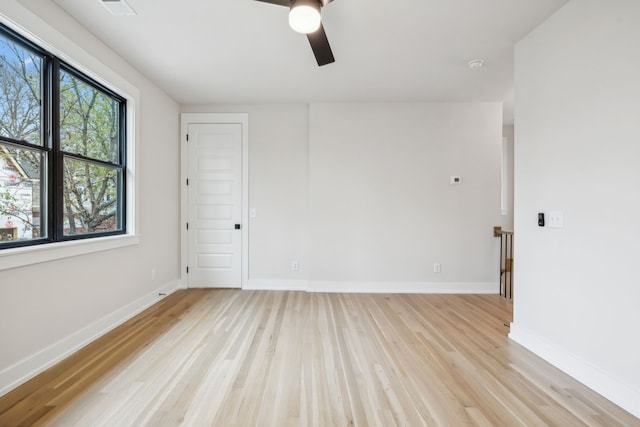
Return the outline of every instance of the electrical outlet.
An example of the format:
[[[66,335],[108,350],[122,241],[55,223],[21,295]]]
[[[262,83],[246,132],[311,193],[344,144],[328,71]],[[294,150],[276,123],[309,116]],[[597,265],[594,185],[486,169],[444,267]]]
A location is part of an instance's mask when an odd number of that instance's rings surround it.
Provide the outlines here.
[[[433,272],[436,273],[440,273],[441,271],[441,264],[437,262],[433,264]]]
[[[294,271],[299,271],[300,266],[298,261],[297,260],[293,260],[291,263],[291,270]]]
[[[563,228],[563,212],[561,211],[551,211],[547,213],[548,223],[548,227],[553,228]]]

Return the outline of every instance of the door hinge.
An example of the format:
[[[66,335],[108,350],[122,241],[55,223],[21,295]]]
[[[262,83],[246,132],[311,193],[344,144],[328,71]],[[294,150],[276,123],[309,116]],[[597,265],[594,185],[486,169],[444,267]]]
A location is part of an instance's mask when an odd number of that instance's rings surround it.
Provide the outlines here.
[[[186,269],[186,273],[189,274],[189,268],[187,265]]]
[[[189,228],[189,224],[187,221],[186,226],[187,231]]]
[[[187,187],[189,184],[189,180],[187,177],[186,182]]]
[[[189,134],[186,134],[186,140],[188,143],[189,139]]]

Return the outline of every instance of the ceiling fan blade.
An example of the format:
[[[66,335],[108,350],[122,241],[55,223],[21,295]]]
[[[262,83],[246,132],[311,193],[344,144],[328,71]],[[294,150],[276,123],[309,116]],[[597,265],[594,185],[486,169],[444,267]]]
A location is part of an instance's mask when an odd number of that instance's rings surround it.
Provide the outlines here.
[[[335,60],[327,37],[322,24],[321,24],[318,30],[313,33],[306,34],[307,36],[318,64],[318,66],[323,66],[335,62]]]
[[[259,1],[276,5],[282,5],[280,6],[290,7],[290,0],[257,0],[255,1]]]

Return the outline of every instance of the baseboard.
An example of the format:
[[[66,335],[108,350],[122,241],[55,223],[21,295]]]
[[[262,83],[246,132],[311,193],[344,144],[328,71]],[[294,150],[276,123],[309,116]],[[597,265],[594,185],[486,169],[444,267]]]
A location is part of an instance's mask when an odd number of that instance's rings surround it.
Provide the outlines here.
[[[622,379],[616,378],[599,368],[572,354],[543,338],[519,327],[513,322],[510,329],[509,338],[521,345],[556,367],[640,419],[640,390]]]
[[[275,290],[298,291],[305,291],[307,288],[307,280],[289,280],[267,279],[251,279],[243,284],[243,289],[248,290]]]
[[[456,282],[452,283],[440,282],[433,283],[421,282],[373,282],[339,281],[319,281],[264,279],[251,279],[243,284],[243,290],[278,290],[337,293],[415,293],[448,294],[499,294],[499,283],[485,282]]]
[[[105,334],[177,290],[181,288],[179,280],[174,280],[121,308],[81,329],[73,334],[26,358],[5,369],[0,372],[0,397],[54,365],[96,339]]]
[[[363,293],[414,293],[437,294],[499,294],[499,284],[491,282],[375,282],[345,281],[308,281],[307,292]]]

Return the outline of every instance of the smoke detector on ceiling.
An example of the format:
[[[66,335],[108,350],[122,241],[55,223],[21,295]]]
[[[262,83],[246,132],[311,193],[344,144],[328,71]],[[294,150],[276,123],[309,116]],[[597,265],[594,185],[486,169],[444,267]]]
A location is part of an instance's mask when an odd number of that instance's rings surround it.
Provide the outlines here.
[[[468,62],[468,65],[470,69],[477,69],[482,68],[484,64],[484,60],[480,59],[475,59]]]
[[[136,12],[123,0],[99,0],[106,8],[111,14],[119,16],[126,15],[136,15]]]

